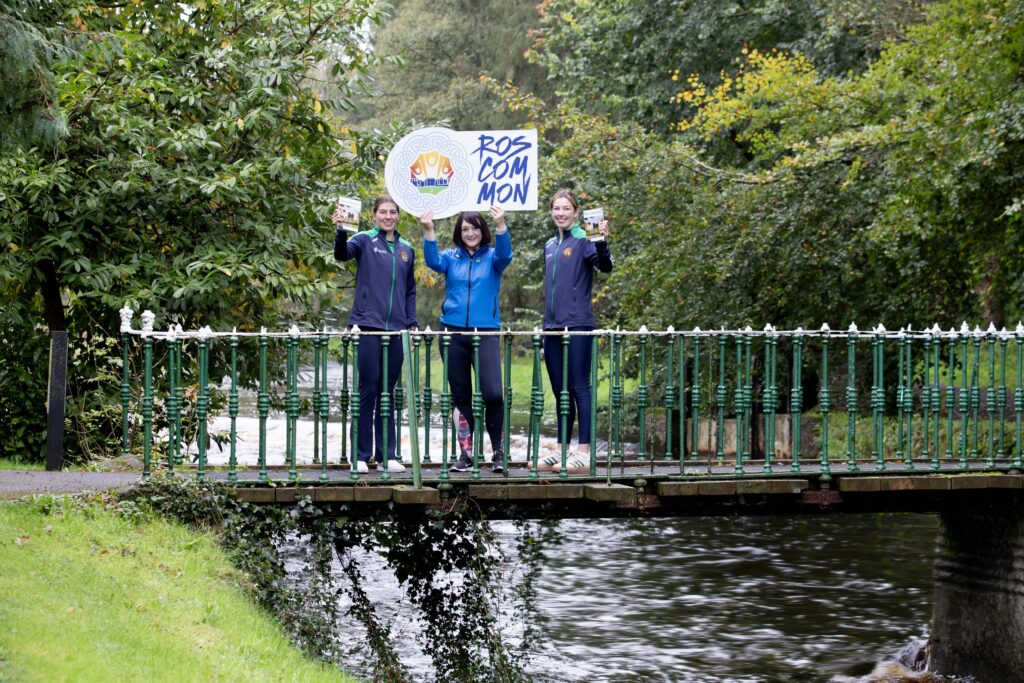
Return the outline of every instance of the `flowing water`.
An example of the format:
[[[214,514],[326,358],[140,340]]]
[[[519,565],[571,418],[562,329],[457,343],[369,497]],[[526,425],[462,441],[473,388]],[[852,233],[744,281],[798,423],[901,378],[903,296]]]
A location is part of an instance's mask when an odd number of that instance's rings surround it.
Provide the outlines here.
[[[836,514],[801,517],[745,517],[621,520],[564,520],[557,527],[559,541],[545,546],[541,573],[536,583],[537,613],[525,615],[510,597],[499,608],[502,632],[513,645],[522,636],[524,620],[540,626],[545,637],[523,668],[536,681],[690,681],[694,682],[849,681],[869,673],[879,662],[892,662],[927,634],[932,602],[932,565],[937,527],[935,516],[906,514]],[[366,589],[392,628],[392,642],[415,681],[432,680],[432,665],[422,648],[422,623],[384,562],[374,554],[364,556],[374,583]],[[342,626],[346,667],[358,674],[372,678],[368,649],[362,643],[362,626],[347,616]],[[511,523],[495,523],[496,536],[506,556],[506,574],[514,581],[518,572],[514,545],[519,530]]]

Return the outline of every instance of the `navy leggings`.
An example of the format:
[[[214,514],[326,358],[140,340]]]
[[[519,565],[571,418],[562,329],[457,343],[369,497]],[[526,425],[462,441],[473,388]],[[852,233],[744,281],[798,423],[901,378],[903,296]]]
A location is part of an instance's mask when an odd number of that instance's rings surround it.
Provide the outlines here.
[[[372,451],[378,463],[383,461],[384,417],[380,410],[383,368],[382,337],[365,335],[359,338],[358,356],[360,411],[358,424],[357,447],[358,459],[368,463]],[[388,350],[388,388],[391,398],[387,429],[388,458],[394,459],[396,452],[396,430],[394,416],[394,389],[401,372],[404,356],[400,336],[392,335]],[[363,331],[381,331],[367,328]]]
[[[575,417],[579,418],[579,444],[589,444],[591,433],[591,398],[590,376],[592,353],[592,340],[590,336],[572,335],[570,339],[568,358],[568,370],[569,410],[566,424],[568,432],[564,439],[567,444],[572,439]],[[543,343],[545,363],[555,400],[559,443],[563,442],[562,425],[560,407],[563,371],[563,353],[561,336],[544,336]],[[570,331],[588,331],[593,328],[570,328]]]
[[[484,423],[490,439],[493,453],[502,449],[503,411],[504,407],[502,389],[501,362],[499,336],[481,336],[479,345],[481,394],[485,405]],[[454,404],[465,417],[472,433],[475,428],[472,407],[472,396],[474,388],[472,372],[473,364],[472,329],[445,327],[451,331],[470,332],[466,334],[452,334],[448,354],[448,379]]]

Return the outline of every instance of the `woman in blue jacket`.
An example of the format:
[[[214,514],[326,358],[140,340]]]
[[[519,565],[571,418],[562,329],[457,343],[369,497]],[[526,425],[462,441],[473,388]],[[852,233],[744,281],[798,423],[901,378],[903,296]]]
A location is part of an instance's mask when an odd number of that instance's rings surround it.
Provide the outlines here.
[[[401,237],[396,228],[400,214],[398,205],[389,195],[377,197],[373,206],[374,228],[357,233],[351,237],[339,226],[335,234],[334,256],[339,261],[356,260],[356,286],[348,324],[365,332],[398,331],[417,327],[416,310],[416,285],[414,277],[414,251],[412,245]],[[382,335],[362,335],[359,340],[358,356],[360,412],[358,423],[357,468],[360,473],[366,473],[372,453],[378,463],[383,461],[384,416],[379,408],[383,384]],[[402,346],[398,337],[392,336],[388,349],[387,388],[392,397],[403,363]],[[406,469],[396,457],[396,432],[393,399],[387,417],[388,470],[398,473]],[[336,224],[341,222],[340,208],[333,217]]]
[[[490,213],[496,227],[493,248],[490,230],[483,216],[476,212],[462,212],[456,218],[453,235],[454,248],[439,253],[430,210],[419,217],[424,230],[424,260],[428,267],[445,276],[446,294],[440,320],[443,327],[454,333],[448,352],[448,379],[454,404],[466,418],[471,430],[475,429],[472,405],[473,331],[496,331],[500,330],[499,292],[502,273],[512,260],[512,249],[503,211],[500,207],[490,206]],[[502,445],[503,405],[499,338],[494,334],[480,337],[479,356],[480,386],[485,405],[485,425],[492,444],[492,471],[501,473],[505,467]],[[464,471],[472,467],[472,454],[461,448],[459,459],[450,467],[454,471]]]
[[[603,238],[595,242],[590,241],[578,223],[579,203],[571,190],[560,189],[550,199],[550,215],[558,233],[545,244],[545,302],[544,331],[592,331],[597,327],[592,305],[593,271],[611,272],[613,264],[607,240],[609,230],[607,221],[602,221],[597,228]],[[569,411],[566,422],[567,435],[562,433],[562,420],[557,419],[559,443],[571,441],[575,418],[579,421],[578,448],[566,458],[569,470],[589,469],[592,395],[590,385],[591,337],[583,335],[573,335],[570,340],[568,358]],[[544,340],[544,355],[546,368],[557,405],[563,389],[563,352],[561,336],[545,335]],[[561,468],[561,454],[547,456],[539,462],[540,466],[557,471]]]

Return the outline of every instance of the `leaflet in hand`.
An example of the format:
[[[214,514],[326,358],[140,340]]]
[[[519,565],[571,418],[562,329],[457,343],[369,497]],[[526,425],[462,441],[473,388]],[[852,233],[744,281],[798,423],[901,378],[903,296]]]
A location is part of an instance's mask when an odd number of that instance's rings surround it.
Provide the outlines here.
[[[361,209],[361,200],[347,197],[342,197],[338,199],[334,217],[336,224],[340,225],[343,230],[352,233],[358,232],[359,216]]]
[[[582,212],[584,230],[587,234],[587,239],[591,241],[599,241],[605,238],[598,230],[598,226],[604,219],[604,213],[603,208],[600,208],[586,209]]]

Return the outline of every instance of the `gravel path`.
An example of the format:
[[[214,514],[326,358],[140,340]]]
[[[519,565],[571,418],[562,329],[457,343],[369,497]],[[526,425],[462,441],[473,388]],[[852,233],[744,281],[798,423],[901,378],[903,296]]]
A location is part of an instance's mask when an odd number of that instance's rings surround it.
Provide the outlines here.
[[[77,493],[85,491],[104,491],[112,489],[123,490],[140,481],[140,473],[108,472],[62,472],[7,470],[0,470],[0,500],[17,498],[25,495],[46,493],[57,494]]]

